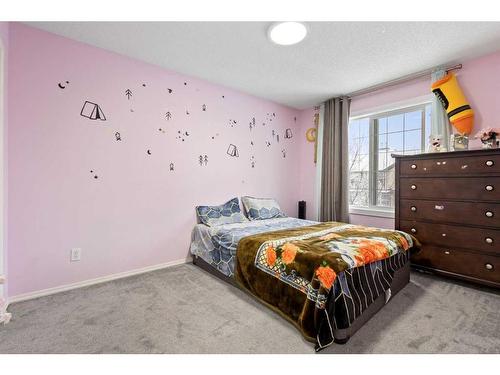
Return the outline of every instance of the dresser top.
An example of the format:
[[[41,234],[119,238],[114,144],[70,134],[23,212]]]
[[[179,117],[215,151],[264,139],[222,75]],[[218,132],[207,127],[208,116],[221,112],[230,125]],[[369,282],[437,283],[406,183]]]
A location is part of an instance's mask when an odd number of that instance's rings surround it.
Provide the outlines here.
[[[409,155],[391,154],[392,157],[398,159],[412,159],[410,160],[421,159],[444,158],[451,157],[461,157],[485,155],[500,155],[500,148],[492,149],[480,149],[473,149],[461,151],[440,152],[420,153],[422,154]]]

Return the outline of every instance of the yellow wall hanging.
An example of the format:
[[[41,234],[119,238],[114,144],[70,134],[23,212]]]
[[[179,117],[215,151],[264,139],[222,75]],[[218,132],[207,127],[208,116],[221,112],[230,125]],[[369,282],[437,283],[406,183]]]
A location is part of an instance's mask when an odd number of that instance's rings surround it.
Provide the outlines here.
[[[438,97],[446,111],[451,124],[462,134],[470,134],[473,127],[473,120],[474,114],[463,93],[454,74],[450,73],[440,80],[436,81],[432,86],[432,92]]]

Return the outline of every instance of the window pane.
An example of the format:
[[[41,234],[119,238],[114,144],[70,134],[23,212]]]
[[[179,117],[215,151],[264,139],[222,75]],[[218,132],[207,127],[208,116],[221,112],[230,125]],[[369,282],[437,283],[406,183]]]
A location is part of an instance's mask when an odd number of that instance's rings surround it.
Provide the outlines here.
[[[385,117],[377,120],[378,124],[379,134],[387,133],[387,118]]]
[[[388,154],[387,152],[379,151],[378,158],[378,169],[379,171],[383,170],[388,167],[387,158]]]
[[[403,114],[399,114],[401,115],[397,115],[388,117],[387,122],[387,131],[390,132],[400,132],[404,130],[403,127],[403,121],[404,117]]]
[[[349,130],[349,196],[350,204],[354,206],[367,207],[377,206],[384,208],[394,208],[395,190],[395,160],[391,157],[391,153],[404,154],[417,154],[422,152],[422,138],[428,139],[431,126],[431,104],[416,107],[406,112],[401,111],[397,114],[388,113],[379,115],[372,122],[369,117],[359,119],[352,121]],[[370,151],[370,126],[375,126],[375,149]],[[371,196],[375,196],[375,201],[371,201]],[[371,165],[374,170],[369,170]]]
[[[369,202],[368,203],[369,191],[369,171],[363,172],[351,172],[349,180],[349,197],[350,205],[359,206],[363,206],[367,207]]]
[[[429,142],[429,138],[431,133],[431,124],[432,108],[431,104],[427,104],[425,108],[425,132],[424,141],[425,139],[424,151],[426,150]]]
[[[395,189],[394,168],[394,162],[384,170],[380,170],[377,174],[377,190],[376,195],[377,201],[376,205],[386,208],[393,208],[394,206]]]
[[[422,112],[423,111],[420,110],[416,111],[405,113],[405,130],[421,129],[422,127]]]
[[[387,134],[385,133],[383,134],[379,134],[378,139],[378,149],[381,150],[387,150]]]
[[[388,147],[389,151],[398,153],[402,153],[404,151],[403,144],[403,132],[400,132],[396,133],[389,133],[388,136]]]
[[[369,130],[370,120],[369,118],[364,118],[359,120],[359,137],[364,137],[369,138],[370,132]]]
[[[349,201],[351,205],[369,207],[369,174],[370,154],[369,156],[370,141],[369,137],[370,133],[370,118],[363,118],[351,122],[349,129]]]
[[[351,120],[349,124],[348,132],[348,136],[349,140],[360,137],[359,136],[359,120]]]
[[[405,132],[405,136],[404,143],[405,155],[407,151],[420,151],[421,149],[421,142],[422,144],[421,136],[422,134],[420,129],[416,129],[418,130],[413,130]]]

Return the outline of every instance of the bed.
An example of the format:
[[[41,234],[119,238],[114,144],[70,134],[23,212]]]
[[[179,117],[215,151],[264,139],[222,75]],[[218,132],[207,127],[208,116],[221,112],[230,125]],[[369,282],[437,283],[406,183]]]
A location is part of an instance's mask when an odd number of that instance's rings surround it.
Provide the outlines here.
[[[417,240],[408,233],[334,222],[322,223],[287,217],[210,226],[198,223],[193,229],[190,249],[194,264],[249,293],[296,326],[307,341],[315,342],[315,350],[318,351],[334,343],[346,343],[353,334],[409,282],[409,251],[419,246]]]

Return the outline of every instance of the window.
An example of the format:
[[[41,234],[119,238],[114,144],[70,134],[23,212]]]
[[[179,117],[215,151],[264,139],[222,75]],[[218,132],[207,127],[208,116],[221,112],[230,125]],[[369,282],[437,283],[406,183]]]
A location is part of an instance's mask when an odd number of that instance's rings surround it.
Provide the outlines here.
[[[380,113],[373,115],[351,118],[349,125],[349,202],[353,212],[357,208],[381,211],[393,211],[395,195],[395,176],[393,153],[407,155],[424,152],[430,132],[431,116],[431,105],[427,103],[398,110]]]

